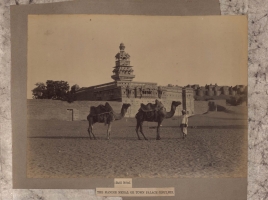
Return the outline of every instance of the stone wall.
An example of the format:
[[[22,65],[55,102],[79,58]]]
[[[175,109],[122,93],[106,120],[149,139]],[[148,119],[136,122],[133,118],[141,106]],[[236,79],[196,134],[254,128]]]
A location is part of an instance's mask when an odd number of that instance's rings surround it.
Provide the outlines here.
[[[75,120],[86,120],[90,110],[90,106],[96,106],[100,104],[105,104],[105,101],[76,101],[72,103],[68,103],[64,101],[56,100],[51,100],[39,99],[41,100],[33,99],[27,99],[27,112],[28,119],[51,120],[49,119],[64,120],[70,121]],[[126,117],[135,117],[136,113],[137,113],[141,103],[147,104],[148,103],[154,103],[156,100],[144,99],[137,99],[133,100],[128,98],[123,100],[123,102],[117,102],[109,101],[109,104],[113,107],[114,111],[120,113],[121,109],[123,103],[130,103],[131,106],[125,116]],[[168,112],[170,111],[172,100],[163,100],[159,99],[164,105]],[[182,105],[181,105],[176,108],[175,116],[181,115]]]
[[[197,114],[202,114],[208,111],[208,101],[194,101],[194,109],[195,107],[194,113]]]
[[[226,100],[211,100],[207,101],[194,101],[194,114],[202,114],[208,111],[209,111],[209,105],[212,101],[213,102],[217,105],[221,107],[227,108],[226,107]]]
[[[91,105],[92,106],[96,106],[100,104],[105,104],[105,101],[76,101],[72,103],[68,103],[63,101],[57,100],[47,100],[39,99],[41,100],[29,99],[31,100],[27,100],[27,112],[28,119],[33,119],[48,120],[52,119],[61,120],[72,120],[72,111],[73,113],[73,120],[86,120],[89,113]],[[121,111],[122,102],[109,102],[109,103],[117,113]]]
[[[157,99],[155,98],[168,99],[181,98],[182,94],[182,87],[176,86],[160,86],[158,87],[156,83],[142,82],[135,82],[118,81],[99,85],[93,86],[86,88],[82,88],[75,93],[76,100],[81,101],[122,101],[123,98],[140,99],[140,98],[147,99]],[[193,90],[190,87],[189,90]]]
[[[126,98],[122,99],[123,103],[127,103],[131,104],[131,106],[128,110],[127,116],[130,117],[135,117],[135,115],[138,111],[141,103],[146,104],[151,103],[155,103],[155,99],[133,99]],[[181,101],[182,103],[182,100],[170,100],[158,99],[164,106],[168,112],[172,109],[171,108],[172,101]],[[175,115],[173,116],[177,116],[181,115],[182,108],[182,104],[176,108]]]
[[[121,87],[119,87],[113,82],[109,83],[104,84],[81,89],[77,91],[75,95],[77,100],[80,101],[121,101]]]
[[[105,101],[76,101],[72,103],[68,103],[63,101],[55,100],[40,100],[31,99],[27,100],[28,116],[29,119],[34,119],[47,120],[51,119],[64,120],[85,120],[89,112],[91,106],[96,106],[100,104],[105,104]],[[109,101],[109,103],[113,108],[116,112],[120,112],[123,103],[130,103],[131,105],[127,112],[125,117],[135,117],[136,112],[137,113],[141,103],[147,104],[148,103],[153,103],[156,101],[152,99],[132,99],[126,98],[122,100],[124,102],[115,102]],[[194,101],[194,114],[203,114],[209,110],[209,102],[214,102],[218,105],[226,108],[226,100],[210,100],[208,101]],[[167,110],[170,111],[171,107],[172,100],[169,100],[157,99],[162,102]],[[180,116],[184,105],[181,105],[176,108],[175,116]]]
[[[237,94],[241,94],[239,95],[245,94],[247,90],[247,86],[243,85],[237,85],[233,87],[226,86],[210,85],[212,84],[204,86],[194,85],[189,85],[186,87],[190,87],[194,89],[194,92],[196,96],[205,96],[203,95],[210,96],[220,96],[221,94],[224,95],[233,96]]]

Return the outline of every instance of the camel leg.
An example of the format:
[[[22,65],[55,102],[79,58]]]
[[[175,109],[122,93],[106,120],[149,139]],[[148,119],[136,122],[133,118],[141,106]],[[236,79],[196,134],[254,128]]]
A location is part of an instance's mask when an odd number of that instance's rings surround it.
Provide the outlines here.
[[[109,141],[110,137],[111,127],[111,123],[108,124],[107,134],[107,138]]]
[[[96,141],[96,138],[93,132],[93,124],[91,127],[91,132],[93,136],[93,137]]]
[[[136,129],[137,137],[138,135],[138,140],[141,140],[138,133],[140,126],[140,122],[137,121]]]
[[[90,131],[91,128],[90,127],[88,128],[89,138],[92,139],[91,136],[91,132],[90,134],[91,130]]]
[[[182,136],[184,136],[182,138],[184,139],[185,138],[183,130],[183,127],[181,127]]]
[[[91,120],[90,118],[89,123],[88,131],[90,139],[93,139],[91,138],[92,126]]]
[[[158,123],[157,130],[157,135],[156,140],[160,140],[161,139],[160,134],[160,126],[162,122],[163,121],[159,121]]]
[[[143,136],[145,140],[148,140],[145,136],[143,132],[143,122],[140,122],[140,131]]]

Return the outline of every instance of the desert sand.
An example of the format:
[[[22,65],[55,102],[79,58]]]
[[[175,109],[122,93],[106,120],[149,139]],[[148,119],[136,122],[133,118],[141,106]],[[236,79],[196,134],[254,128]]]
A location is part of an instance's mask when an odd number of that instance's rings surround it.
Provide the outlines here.
[[[197,115],[189,118],[189,123],[188,135],[186,139],[182,139],[182,134],[179,127],[179,118],[175,117],[164,121],[161,128],[161,140],[155,140],[156,136],[156,123],[144,123],[144,132],[149,140],[138,140],[135,130],[136,119],[132,118],[125,118],[119,121],[113,123],[110,141],[106,139],[106,131],[107,127],[102,124],[95,124],[93,131],[98,140],[90,140],[87,131],[88,124],[87,121],[71,121],[73,122],[51,120],[47,121],[43,120],[28,120],[27,176],[30,178],[63,178],[94,177],[142,177],[146,178],[155,177],[175,178],[198,177],[212,177],[216,178],[229,177],[247,177],[247,116],[245,112],[234,112],[230,113],[222,112],[210,112],[202,115]]]

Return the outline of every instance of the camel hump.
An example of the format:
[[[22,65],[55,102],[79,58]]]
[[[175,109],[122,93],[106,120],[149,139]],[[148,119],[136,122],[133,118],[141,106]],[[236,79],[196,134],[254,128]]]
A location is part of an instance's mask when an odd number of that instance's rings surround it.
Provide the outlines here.
[[[110,103],[105,102],[107,103],[104,105],[101,104],[97,106],[91,106],[90,109],[90,114],[93,115],[98,115],[104,113],[106,113],[112,111],[112,107],[108,104]]]
[[[106,111],[113,111],[113,109],[109,103],[107,101],[105,104]]]
[[[156,102],[155,104],[151,103],[149,103],[146,105],[142,103],[141,104],[141,108],[139,109],[145,112],[152,111],[157,111],[163,108],[164,106],[160,101],[156,100],[155,102]]]

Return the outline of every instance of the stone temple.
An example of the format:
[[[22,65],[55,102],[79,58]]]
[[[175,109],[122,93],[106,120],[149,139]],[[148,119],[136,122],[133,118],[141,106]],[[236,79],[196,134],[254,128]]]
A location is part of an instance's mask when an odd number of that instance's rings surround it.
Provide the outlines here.
[[[157,83],[149,82],[136,82],[132,80],[135,78],[133,67],[130,63],[130,56],[125,50],[125,46],[122,42],[119,47],[120,51],[115,55],[115,65],[112,72],[114,74],[110,77],[115,81],[103,84],[87,87],[83,87],[76,92],[76,97],[77,101],[116,101],[124,103],[130,103],[133,111],[138,110],[141,103],[147,104],[148,103],[154,103],[156,99],[157,99],[163,103],[168,111],[169,111],[172,101],[181,101],[182,105],[176,108],[176,115],[180,115],[182,109],[186,109],[188,114],[194,114],[194,93],[193,88],[185,88],[178,86],[174,86],[169,84],[168,86],[158,86]]]

